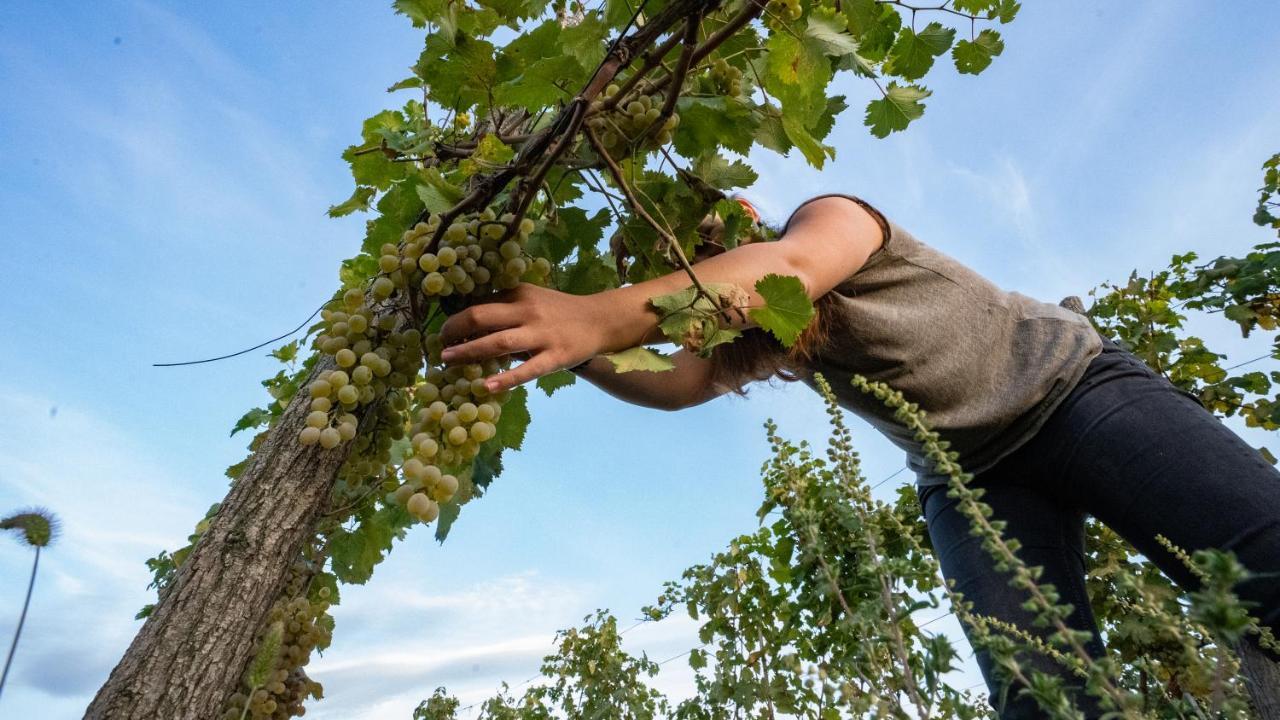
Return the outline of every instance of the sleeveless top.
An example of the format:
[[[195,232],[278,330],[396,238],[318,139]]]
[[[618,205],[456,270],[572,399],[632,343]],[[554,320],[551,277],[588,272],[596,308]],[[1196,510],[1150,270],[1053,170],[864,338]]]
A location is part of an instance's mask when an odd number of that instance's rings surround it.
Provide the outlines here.
[[[947,477],[936,473],[912,435],[879,400],[854,388],[849,381],[855,374],[888,384],[927,413],[926,421],[958,454],[961,467],[974,474],[989,468],[1030,439],[1083,375],[1091,359],[1101,353],[1101,339],[1085,316],[999,287],[959,262],[920,241],[857,197],[836,193],[812,198],[806,202],[834,195],[856,201],[876,218],[884,232],[884,241],[861,268],[830,291],[828,342],[816,350],[807,370],[825,375],[842,407],[862,417],[907,453],[907,466],[916,472],[919,485],[947,483]]]

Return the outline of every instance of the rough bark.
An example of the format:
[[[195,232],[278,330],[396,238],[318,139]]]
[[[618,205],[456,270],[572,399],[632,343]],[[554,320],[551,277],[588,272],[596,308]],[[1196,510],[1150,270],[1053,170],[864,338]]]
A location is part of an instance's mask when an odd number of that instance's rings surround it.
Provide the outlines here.
[[[1241,661],[1241,672],[1257,717],[1261,720],[1280,720],[1280,665],[1249,641],[1237,643],[1236,649]]]
[[[84,717],[96,719],[196,720],[216,717],[224,701],[237,689],[256,635],[283,583],[289,566],[299,557],[328,501],[338,471],[351,448],[346,442],[331,450],[301,446],[296,440],[310,406],[305,390],[296,395],[223,501],[222,506],[121,660],[90,705]],[[332,369],[332,358],[324,356],[316,372]]]

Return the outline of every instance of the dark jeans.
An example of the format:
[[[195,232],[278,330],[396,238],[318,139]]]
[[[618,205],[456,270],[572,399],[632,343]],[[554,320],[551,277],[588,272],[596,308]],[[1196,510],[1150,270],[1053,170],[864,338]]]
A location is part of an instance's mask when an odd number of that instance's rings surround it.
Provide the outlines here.
[[[1063,601],[1074,607],[1069,624],[1095,635],[1089,651],[1100,654],[1103,648],[1086,594],[1083,529],[1085,516],[1092,515],[1124,537],[1182,587],[1194,588],[1197,582],[1185,566],[1154,540],[1159,533],[1187,552],[1213,547],[1233,552],[1244,566],[1258,575],[1236,588],[1242,599],[1256,603],[1251,612],[1272,629],[1280,626],[1280,473],[1257,452],[1186,393],[1181,392],[1131,354],[1108,342],[1075,388],[1031,440],[990,469],[977,475],[971,483],[986,490],[982,500],[993,508],[993,518],[1007,522],[1005,535],[1021,541],[1020,558],[1044,569],[1041,582],[1055,585]],[[1027,596],[1007,585],[1008,574],[999,573],[943,485],[919,488],[921,504],[943,573],[980,615],[994,616],[1043,635],[1031,625],[1032,614],[1021,607]],[[1041,716],[1031,700],[1017,700],[1015,688],[1003,708],[989,657],[980,652],[977,657],[997,709],[1005,719]],[[1080,680],[1045,657],[1033,660],[1034,668],[1062,677],[1069,686],[1080,687]],[[1097,714],[1096,705],[1082,697],[1079,705],[1091,718]]]

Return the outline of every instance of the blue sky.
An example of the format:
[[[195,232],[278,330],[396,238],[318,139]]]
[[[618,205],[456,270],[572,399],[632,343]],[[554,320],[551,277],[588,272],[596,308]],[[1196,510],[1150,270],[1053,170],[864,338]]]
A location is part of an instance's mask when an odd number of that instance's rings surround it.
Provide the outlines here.
[[[259,354],[192,368],[154,369],[150,363],[214,355],[253,344],[297,325],[333,290],[337,261],[358,249],[364,218],[327,219],[323,211],[351,191],[341,153],[366,116],[398,102],[384,93],[417,57],[421,36],[380,2],[272,3],[197,6],[173,2],[16,2],[0,4],[0,234],[7,353],[0,353],[0,510],[39,503],[64,519],[62,540],[44,559],[34,607],[0,711],[6,717],[77,718],[136,630],[132,615],[149,597],[143,559],[179,544],[208,505],[225,494],[224,467],[243,458],[245,438],[226,435],[242,411],[264,401],[258,381],[276,368]],[[1268,237],[1250,222],[1261,161],[1280,148],[1280,58],[1274,51],[1280,5],[1259,1],[1230,5],[1170,1],[1031,3],[1005,32],[1005,55],[978,78],[937,70],[926,116],[905,133],[877,142],[860,125],[869,87],[844,78],[852,106],[830,137],[839,154],[823,173],[763,151],[752,159],[762,178],[750,194],[775,221],[811,194],[832,191],[860,193],[919,236],[1010,288],[1050,301],[1164,263],[1173,252],[1234,253]],[[764,387],[676,415],[627,407],[583,385],[533,403],[535,426],[488,497],[468,508],[444,547],[419,530],[396,549],[369,585],[346,591],[333,649],[311,667],[330,695],[308,714],[320,718],[403,717],[439,683],[471,700],[533,675],[555,632],[598,607],[612,608],[627,624],[669,579],[753,526],[765,418],[774,417],[790,437],[823,438],[824,419],[818,399],[802,387]],[[0,639],[13,627],[30,556],[13,541],[0,542]],[[695,644],[693,624],[674,620],[627,634],[629,647],[662,660]],[[856,423],[866,474],[875,482],[901,467],[900,453]],[[679,660],[664,667],[662,686],[677,694],[687,688],[688,673]],[[1244,358],[1253,348],[1213,325],[1209,336]]]

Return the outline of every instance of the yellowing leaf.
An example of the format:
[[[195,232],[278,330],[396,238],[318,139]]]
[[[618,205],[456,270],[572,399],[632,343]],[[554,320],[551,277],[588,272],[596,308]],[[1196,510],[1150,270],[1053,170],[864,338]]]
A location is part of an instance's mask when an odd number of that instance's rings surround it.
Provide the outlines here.
[[[875,137],[884,138],[892,132],[904,130],[910,122],[922,116],[925,105],[920,101],[932,94],[926,88],[913,85],[902,86],[892,81],[888,86],[883,98],[870,102],[867,107],[865,122]]]
[[[615,371],[619,373],[635,371],[662,372],[672,370],[675,366],[669,357],[644,347],[636,347],[630,349],[605,355],[614,365]]]

